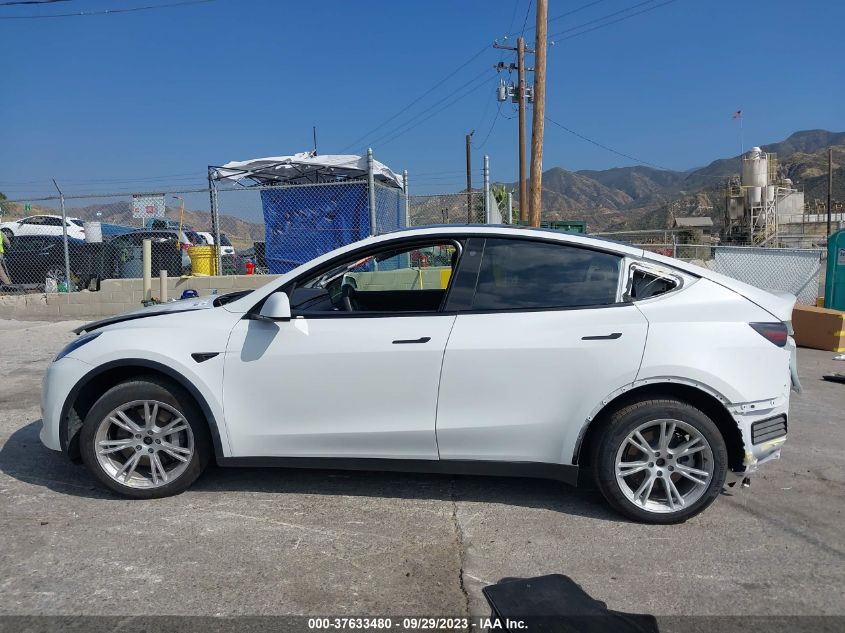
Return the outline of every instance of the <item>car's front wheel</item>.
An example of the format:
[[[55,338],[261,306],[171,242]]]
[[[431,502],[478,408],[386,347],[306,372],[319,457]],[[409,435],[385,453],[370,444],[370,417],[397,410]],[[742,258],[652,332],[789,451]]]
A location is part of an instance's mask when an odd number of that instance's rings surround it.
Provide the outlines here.
[[[180,493],[189,487],[202,472],[210,457],[211,447],[206,423],[201,412],[187,393],[176,385],[152,376],[123,382],[109,389],[89,410],[80,433],[80,448],[83,461],[100,482],[113,491],[132,498],[158,498]]]
[[[593,447],[592,464],[597,485],[611,506],[628,517],[644,522],[666,524],[682,522],[699,513],[711,504],[722,490],[727,472],[727,451],[722,435],[712,420],[698,409],[686,403],[670,399],[655,399],[632,404],[612,413]]]

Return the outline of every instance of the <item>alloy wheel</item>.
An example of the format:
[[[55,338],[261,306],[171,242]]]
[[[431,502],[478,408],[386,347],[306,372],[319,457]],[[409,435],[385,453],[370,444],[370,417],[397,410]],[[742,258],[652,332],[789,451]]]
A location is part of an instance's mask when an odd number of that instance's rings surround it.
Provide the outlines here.
[[[122,485],[135,488],[158,488],[174,481],[185,471],[194,455],[194,437],[190,426],[182,414],[173,407],[163,402],[155,400],[138,400],[124,404],[110,412],[100,423],[94,437],[94,448],[99,465],[110,478]]]
[[[711,446],[701,432],[688,423],[673,419],[660,419],[646,422],[635,428],[620,445],[615,458],[615,472],[617,484],[630,502],[650,512],[661,513],[677,512],[694,503],[705,494],[714,476],[714,460]]]

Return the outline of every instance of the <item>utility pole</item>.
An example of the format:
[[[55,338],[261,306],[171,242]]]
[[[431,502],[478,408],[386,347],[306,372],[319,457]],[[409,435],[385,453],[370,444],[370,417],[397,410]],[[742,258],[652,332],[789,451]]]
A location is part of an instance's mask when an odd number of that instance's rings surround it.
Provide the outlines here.
[[[830,238],[832,226],[832,200],[833,166],[833,150],[830,146],[828,153],[828,178],[827,201],[827,236]]]
[[[516,48],[501,45],[494,41],[493,48],[516,51],[517,55],[517,63],[506,66],[501,62],[496,66],[497,70],[517,70],[517,83],[513,96],[518,105],[519,157],[519,220],[526,223],[529,218],[529,198],[526,177],[525,134],[525,126],[527,94],[525,78],[526,73],[534,70],[525,66],[525,54],[535,52],[526,48],[524,38],[518,36]],[[506,100],[507,92],[503,84],[500,88],[500,101]]]
[[[472,202],[472,181],[471,158],[471,146],[472,138],[474,134],[474,130],[465,136],[466,144],[466,163],[467,213],[467,223],[473,223]]]
[[[532,134],[530,188],[529,225],[533,227],[540,227],[542,204],[541,200],[542,190],[542,169],[544,129],[547,37],[547,0],[537,0],[536,7],[536,28]]]
[[[523,37],[518,37],[517,42],[518,83],[517,88],[518,110],[519,142],[519,212],[521,221],[528,221],[529,201],[527,191],[525,157],[525,111],[526,107],[525,90],[525,45]]]

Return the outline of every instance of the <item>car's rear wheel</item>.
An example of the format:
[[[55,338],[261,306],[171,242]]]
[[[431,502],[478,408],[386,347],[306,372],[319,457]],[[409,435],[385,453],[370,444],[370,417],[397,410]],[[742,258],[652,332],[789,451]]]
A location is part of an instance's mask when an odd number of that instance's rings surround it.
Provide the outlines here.
[[[85,418],[80,437],[80,448],[83,461],[101,483],[113,491],[132,498],[158,498],[180,493],[187,489],[203,471],[212,452],[206,422],[192,399],[178,386],[154,377],[144,377],[119,384],[107,391],[93,406]]]
[[[593,471],[597,485],[611,506],[628,517],[644,522],[666,524],[682,522],[702,511],[714,501],[724,485],[728,460],[724,439],[713,421],[698,409],[686,403],[669,399],[636,402],[613,413],[600,433],[592,457]]]

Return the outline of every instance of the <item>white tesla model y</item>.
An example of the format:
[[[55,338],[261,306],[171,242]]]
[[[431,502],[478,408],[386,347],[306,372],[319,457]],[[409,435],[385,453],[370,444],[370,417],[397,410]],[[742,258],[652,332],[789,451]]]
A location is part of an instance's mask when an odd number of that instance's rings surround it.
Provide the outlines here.
[[[629,517],[655,523],[681,522],[706,508],[725,487],[744,480],[764,462],[778,458],[786,438],[790,387],[799,385],[789,322],[795,297],[777,296],[698,267],[613,242],[557,232],[499,227],[455,226],[419,228],[370,238],[321,256],[251,292],[181,301],[90,323],[55,359],[43,380],[43,444],[85,464],[105,486],[127,497],[154,498],[185,491],[213,457],[221,465],[269,465],[510,475],[594,482],[612,506]]]

